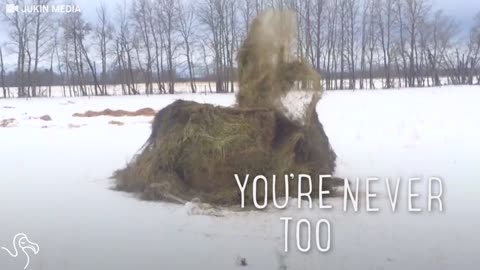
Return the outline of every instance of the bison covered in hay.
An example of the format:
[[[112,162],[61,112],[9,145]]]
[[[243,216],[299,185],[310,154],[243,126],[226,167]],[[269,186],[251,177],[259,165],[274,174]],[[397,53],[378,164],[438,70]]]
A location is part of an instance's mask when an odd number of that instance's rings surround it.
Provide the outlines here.
[[[291,61],[290,49],[295,36],[295,18],[293,13],[285,11],[265,12],[255,19],[239,53],[239,89],[237,95],[237,105],[233,107],[222,107],[188,101],[178,100],[158,112],[153,121],[151,134],[144,146],[128,165],[115,173],[116,187],[120,190],[139,193],[145,199],[184,202],[197,198],[204,202],[221,205],[231,205],[238,204],[240,200],[240,191],[234,175],[275,175],[282,176],[286,174],[308,174],[312,176],[323,174],[334,174],[336,157],[317,115],[316,107],[321,95],[318,73],[302,61]],[[300,119],[291,118],[282,102],[286,94],[294,88],[297,83],[309,96]],[[276,196],[285,193],[285,185],[277,185]],[[292,182],[289,195],[295,195],[297,183]],[[331,188],[334,184],[333,178],[330,183],[324,183],[323,188]],[[252,187],[247,187],[247,198],[252,196]],[[269,195],[257,190],[257,195]]]

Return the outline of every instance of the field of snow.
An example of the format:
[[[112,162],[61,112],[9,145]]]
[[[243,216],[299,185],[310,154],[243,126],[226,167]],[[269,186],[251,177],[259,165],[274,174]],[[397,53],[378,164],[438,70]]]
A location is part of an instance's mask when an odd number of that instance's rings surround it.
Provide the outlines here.
[[[128,194],[110,190],[112,183],[109,177],[113,171],[124,166],[141,146],[149,135],[151,117],[109,117],[77,118],[71,114],[91,110],[115,109],[134,110],[147,107],[159,109],[180,98],[227,106],[234,103],[234,95],[183,95],[79,98],[23,99],[0,100],[0,121],[13,118],[6,127],[0,127],[0,247],[12,248],[13,235],[22,232],[41,247],[38,255],[32,257],[28,269],[55,270],[200,269],[422,269],[475,269],[479,266],[480,218],[478,208],[480,188],[480,106],[480,87],[445,87],[439,88],[378,91],[334,91],[326,93],[316,109],[338,157],[337,176],[350,178],[383,177],[442,177],[444,184],[444,212],[426,213],[426,181],[419,185],[421,214],[406,211],[407,186],[404,180],[401,184],[399,209],[393,214],[382,181],[375,184],[380,196],[374,202],[380,213],[366,213],[363,194],[360,203],[361,212],[342,212],[342,197],[327,199],[334,209],[297,209],[295,200],[287,210],[246,211],[218,210],[219,217],[199,213],[194,204],[180,205],[140,201]],[[327,254],[314,249],[307,253],[295,251],[294,234],[289,238],[291,252],[283,253],[284,238],[282,216],[291,216],[296,220],[305,217],[314,222],[323,217],[331,222],[332,248]],[[24,269],[26,258],[21,254],[14,259],[0,248],[0,270]],[[237,257],[246,258],[248,266],[238,266]],[[108,124],[113,120],[124,122],[122,126]],[[37,119],[48,114],[52,121]]]

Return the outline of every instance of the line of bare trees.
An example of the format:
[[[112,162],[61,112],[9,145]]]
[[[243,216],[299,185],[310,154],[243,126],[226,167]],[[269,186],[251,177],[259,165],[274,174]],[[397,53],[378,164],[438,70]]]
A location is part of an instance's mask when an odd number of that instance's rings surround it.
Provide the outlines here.
[[[119,2],[114,9],[99,3],[96,22],[87,22],[81,13],[3,13],[1,25],[8,30],[8,40],[0,40],[0,86],[3,97],[31,97],[51,95],[53,85],[60,87],[64,96],[111,95],[108,85],[120,85],[122,95],[176,93],[176,82],[187,81],[192,94],[199,91],[197,81],[210,81],[208,91],[221,93],[234,91],[236,76],[236,55],[254,17],[265,9],[292,9],[298,14],[298,41],[296,45],[297,56],[311,63],[323,76],[324,84],[327,89],[360,89],[437,86],[444,84],[478,84],[480,80],[480,13],[474,19],[471,30],[462,29],[452,17],[434,8],[428,0],[164,0],[134,0],[130,2]],[[3,5],[53,5],[55,0],[1,0]],[[7,56],[15,55],[16,65],[5,62]]]

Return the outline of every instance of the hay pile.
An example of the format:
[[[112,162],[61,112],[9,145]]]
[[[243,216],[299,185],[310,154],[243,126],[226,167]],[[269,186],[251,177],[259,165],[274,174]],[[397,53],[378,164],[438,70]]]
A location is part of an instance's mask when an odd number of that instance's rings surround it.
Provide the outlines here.
[[[320,97],[319,76],[308,65],[298,61],[290,61],[290,47],[294,37],[295,17],[291,12],[266,12],[256,18],[239,54],[240,89],[237,95],[238,107],[228,108],[180,100],[174,102],[157,113],[153,122],[151,135],[138,155],[123,169],[116,172],[114,176],[119,190],[140,193],[144,199],[184,202],[197,198],[204,202],[226,205],[237,205],[240,200],[240,192],[233,174],[266,175],[269,179],[274,173],[283,179],[283,174],[309,174],[314,177],[320,174],[333,174],[336,156],[331,148],[328,139],[318,118],[315,108]],[[303,86],[311,85],[315,89],[300,121],[288,118],[281,100],[299,80]],[[291,183],[290,195],[296,196],[297,183]],[[281,185],[277,185],[276,195],[282,195]],[[253,188],[247,186],[247,200]]]

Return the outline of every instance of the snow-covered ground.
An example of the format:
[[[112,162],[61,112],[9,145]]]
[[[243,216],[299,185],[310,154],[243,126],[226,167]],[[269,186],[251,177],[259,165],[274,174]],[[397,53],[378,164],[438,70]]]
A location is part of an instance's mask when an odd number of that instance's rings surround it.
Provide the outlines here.
[[[105,117],[84,118],[72,117],[73,113],[89,110],[117,109],[134,110],[146,107],[159,109],[180,98],[225,105],[234,104],[234,95],[182,95],[80,98],[22,99],[0,100],[0,120],[15,118],[9,127],[0,127],[0,246],[11,248],[13,236],[21,232],[26,233],[31,241],[40,244],[40,253],[32,257],[28,269],[59,270],[187,269],[232,269],[243,268],[236,263],[237,257],[245,257],[248,264],[246,269],[476,269],[480,263],[478,244],[480,240],[480,214],[478,210],[480,187],[480,106],[480,87],[445,87],[441,88],[377,91],[338,91],[326,93],[318,107],[319,115],[338,157],[337,175],[350,178],[383,177],[441,177],[444,182],[444,213],[410,213],[406,210],[407,186],[404,180],[400,186],[400,208],[393,214],[382,181],[375,184],[380,196],[373,203],[382,210],[378,213],[366,213],[363,194],[358,213],[342,211],[342,198],[331,198],[326,201],[334,205],[333,209],[296,209],[294,200],[288,210],[242,211],[221,210],[222,217],[198,214],[193,204],[179,205],[140,201],[128,194],[110,190],[112,182],[108,178],[114,170],[123,167],[149,136],[151,117]],[[295,251],[295,238],[291,234],[290,252],[283,253],[284,242],[282,216],[291,216],[296,220],[306,217],[314,222],[323,217],[331,222],[332,247],[328,253],[321,253],[314,249],[305,254]],[[0,248],[0,270],[24,269],[26,257],[13,258]],[[426,182],[421,182],[417,190],[423,194],[416,204],[426,210]],[[44,121],[36,118],[48,114],[53,121]],[[124,122],[123,126],[108,124],[113,120]]]

